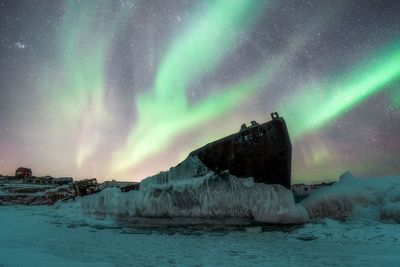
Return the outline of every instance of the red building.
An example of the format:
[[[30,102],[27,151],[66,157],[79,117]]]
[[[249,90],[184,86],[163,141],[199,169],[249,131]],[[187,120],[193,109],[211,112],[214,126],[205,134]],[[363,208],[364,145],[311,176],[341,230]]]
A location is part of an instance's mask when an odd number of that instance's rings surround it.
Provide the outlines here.
[[[22,177],[27,178],[32,177],[32,173],[31,169],[22,167],[20,167],[16,170],[15,175],[17,177]]]

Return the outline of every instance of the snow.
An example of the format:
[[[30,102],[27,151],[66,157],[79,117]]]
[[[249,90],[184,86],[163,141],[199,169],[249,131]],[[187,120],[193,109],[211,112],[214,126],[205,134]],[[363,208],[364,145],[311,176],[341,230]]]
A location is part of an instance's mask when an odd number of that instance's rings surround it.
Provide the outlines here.
[[[71,221],[73,213],[67,219],[65,211],[69,205],[76,204],[71,202],[63,205],[53,206],[14,206],[0,207],[0,266],[9,266],[143,266],[279,266],[399,266],[400,230],[397,224],[389,224],[376,221],[361,221],[353,220],[342,222],[329,219],[319,220],[302,226],[270,227],[261,232],[256,228],[241,228],[220,230],[216,231],[208,229],[195,230],[183,228],[173,229],[154,229],[150,230],[103,224],[101,220],[78,224]]]
[[[356,177],[349,173],[345,173],[338,182],[331,186],[320,189],[304,200],[300,204],[306,208],[309,214],[310,218],[319,218],[350,219],[367,219],[400,222],[400,176],[384,177]]]
[[[315,191],[312,195],[298,204],[294,202],[292,192],[281,186],[254,183],[252,178],[239,179],[226,172],[215,173],[207,169],[197,157],[189,157],[179,165],[169,170],[148,178],[141,182],[140,190],[123,193],[117,188],[109,188],[97,194],[81,198],[74,207],[80,213],[104,218],[134,222],[138,224],[167,224],[171,225],[180,224],[252,224],[256,223],[289,224],[301,224],[317,218],[330,218],[344,220],[360,218],[381,221],[400,222],[400,177],[356,177],[349,173],[343,174],[338,182],[331,186],[327,186]]]
[[[294,202],[292,193],[284,187],[254,183],[253,178],[239,179],[226,172],[216,173],[209,170],[196,158],[189,158],[181,164],[170,170],[148,178],[141,183],[140,190],[123,193],[117,188],[109,188],[99,193],[63,202],[59,202],[52,206],[0,206],[0,266],[29,266],[33,263],[38,266],[123,266],[139,265],[217,266],[400,266],[400,226],[400,177],[356,177],[349,173],[344,174],[336,184],[314,191],[309,197],[298,204]]]
[[[270,185],[254,183],[252,178],[244,179],[239,179],[226,172],[217,174],[207,169],[197,157],[190,157],[177,166],[169,170],[148,178],[141,182],[140,190],[123,193],[115,188],[109,188],[97,194],[80,199],[82,213],[133,219],[139,217],[162,218],[193,218],[200,219],[241,218],[266,223],[277,223],[281,224],[302,223],[308,220],[308,213],[301,205],[295,204],[291,191],[279,185]]]

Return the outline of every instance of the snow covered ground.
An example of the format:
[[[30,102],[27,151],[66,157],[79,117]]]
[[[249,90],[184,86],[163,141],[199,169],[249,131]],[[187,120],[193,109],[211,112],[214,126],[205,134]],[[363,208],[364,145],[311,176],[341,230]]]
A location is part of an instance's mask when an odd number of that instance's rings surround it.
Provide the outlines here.
[[[0,266],[153,266],[157,265],[168,266],[299,266],[400,266],[400,228],[398,224],[389,224],[368,220],[355,220],[341,222],[330,219],[319,220],[302,226],[280,227],[270,227],[261,232],[256,228],[247,228],[226,229],[225,231],[177,229],[150,230],[138,229],[116,226],[110,221],[100,221],[92,220],[90,224],[73,222],[65,218],[62,207],[37,206],[31,207],[23,206],[5,207],[0,207]],[[77,218],[82,216],[76,213]]]
[[[318,190],[300,203],[295,203],[291,191],[280,186],[257,184],[251,179],[239,179],[225,172],[217,174],[209,171],[195,158],[189,158],[175,168],[146,179],[141,183],[140,190],[123,193],[116,189],[107,189],[97,194],[58,203],[52,206],[0,206],[0,266],[152,266],[156,265],[187,266],[354,266],[400,266],[400,177],[378,177],[360,178],[347,173],[334,185]]]
[[[386,221],[396,223],[400,223],[400,176],[384,177],[355,177],[350,173],[346,173],[341,176],[339,181],[332,186],[315,191],[312,195],[299,203],[306,208],[310,218],[319,218],[350,219],[366,219]]]

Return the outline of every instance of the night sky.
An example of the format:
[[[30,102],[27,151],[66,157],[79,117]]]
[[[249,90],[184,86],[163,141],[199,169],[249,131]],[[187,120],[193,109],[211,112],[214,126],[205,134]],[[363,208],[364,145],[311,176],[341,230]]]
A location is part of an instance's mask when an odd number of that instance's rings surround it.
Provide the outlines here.
[[[357,175],[391,175],[400,173],[400,1],[350,1],[322,1],[318,0],[270,1],[160,1],[139,0],[101,1],[18,1],[0,1],[0,174],[11,175],[18,166],[31,167],[34,175],[70,176],[84,178],[139,180],[175,165],[185,158],[190,151],[218,138],[238,131],[241,124],[253,120],[264,122],[270,120],[270,113],[276,111],[286,119],[293,146],[293,182],[311,182],[335,179],[347,169]]]

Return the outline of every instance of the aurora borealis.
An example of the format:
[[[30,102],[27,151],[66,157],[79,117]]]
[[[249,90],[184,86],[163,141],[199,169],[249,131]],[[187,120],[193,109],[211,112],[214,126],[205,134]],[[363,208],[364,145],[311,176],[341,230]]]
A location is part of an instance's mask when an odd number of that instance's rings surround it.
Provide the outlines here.
[[[269,120],[269,113],[276,111],[286,118],[293,145],[293,182],[331,180],[348,170],[360,176],[398,174],[400,163],[400,15],[400,4],[396,1],[245,1],[216,0],[212,1],[141,1],[137,0],[101,1],[58,1],[1,1],[0,56],[0,175],[12,174],[16,167],[25,166],[32,168],[35,175],[72,176],[79,178],[96,177],[101,180],[115,178],[123,180],[138,180],[178,164],[191,150],[223,136],[237,131],[244,122]]]

